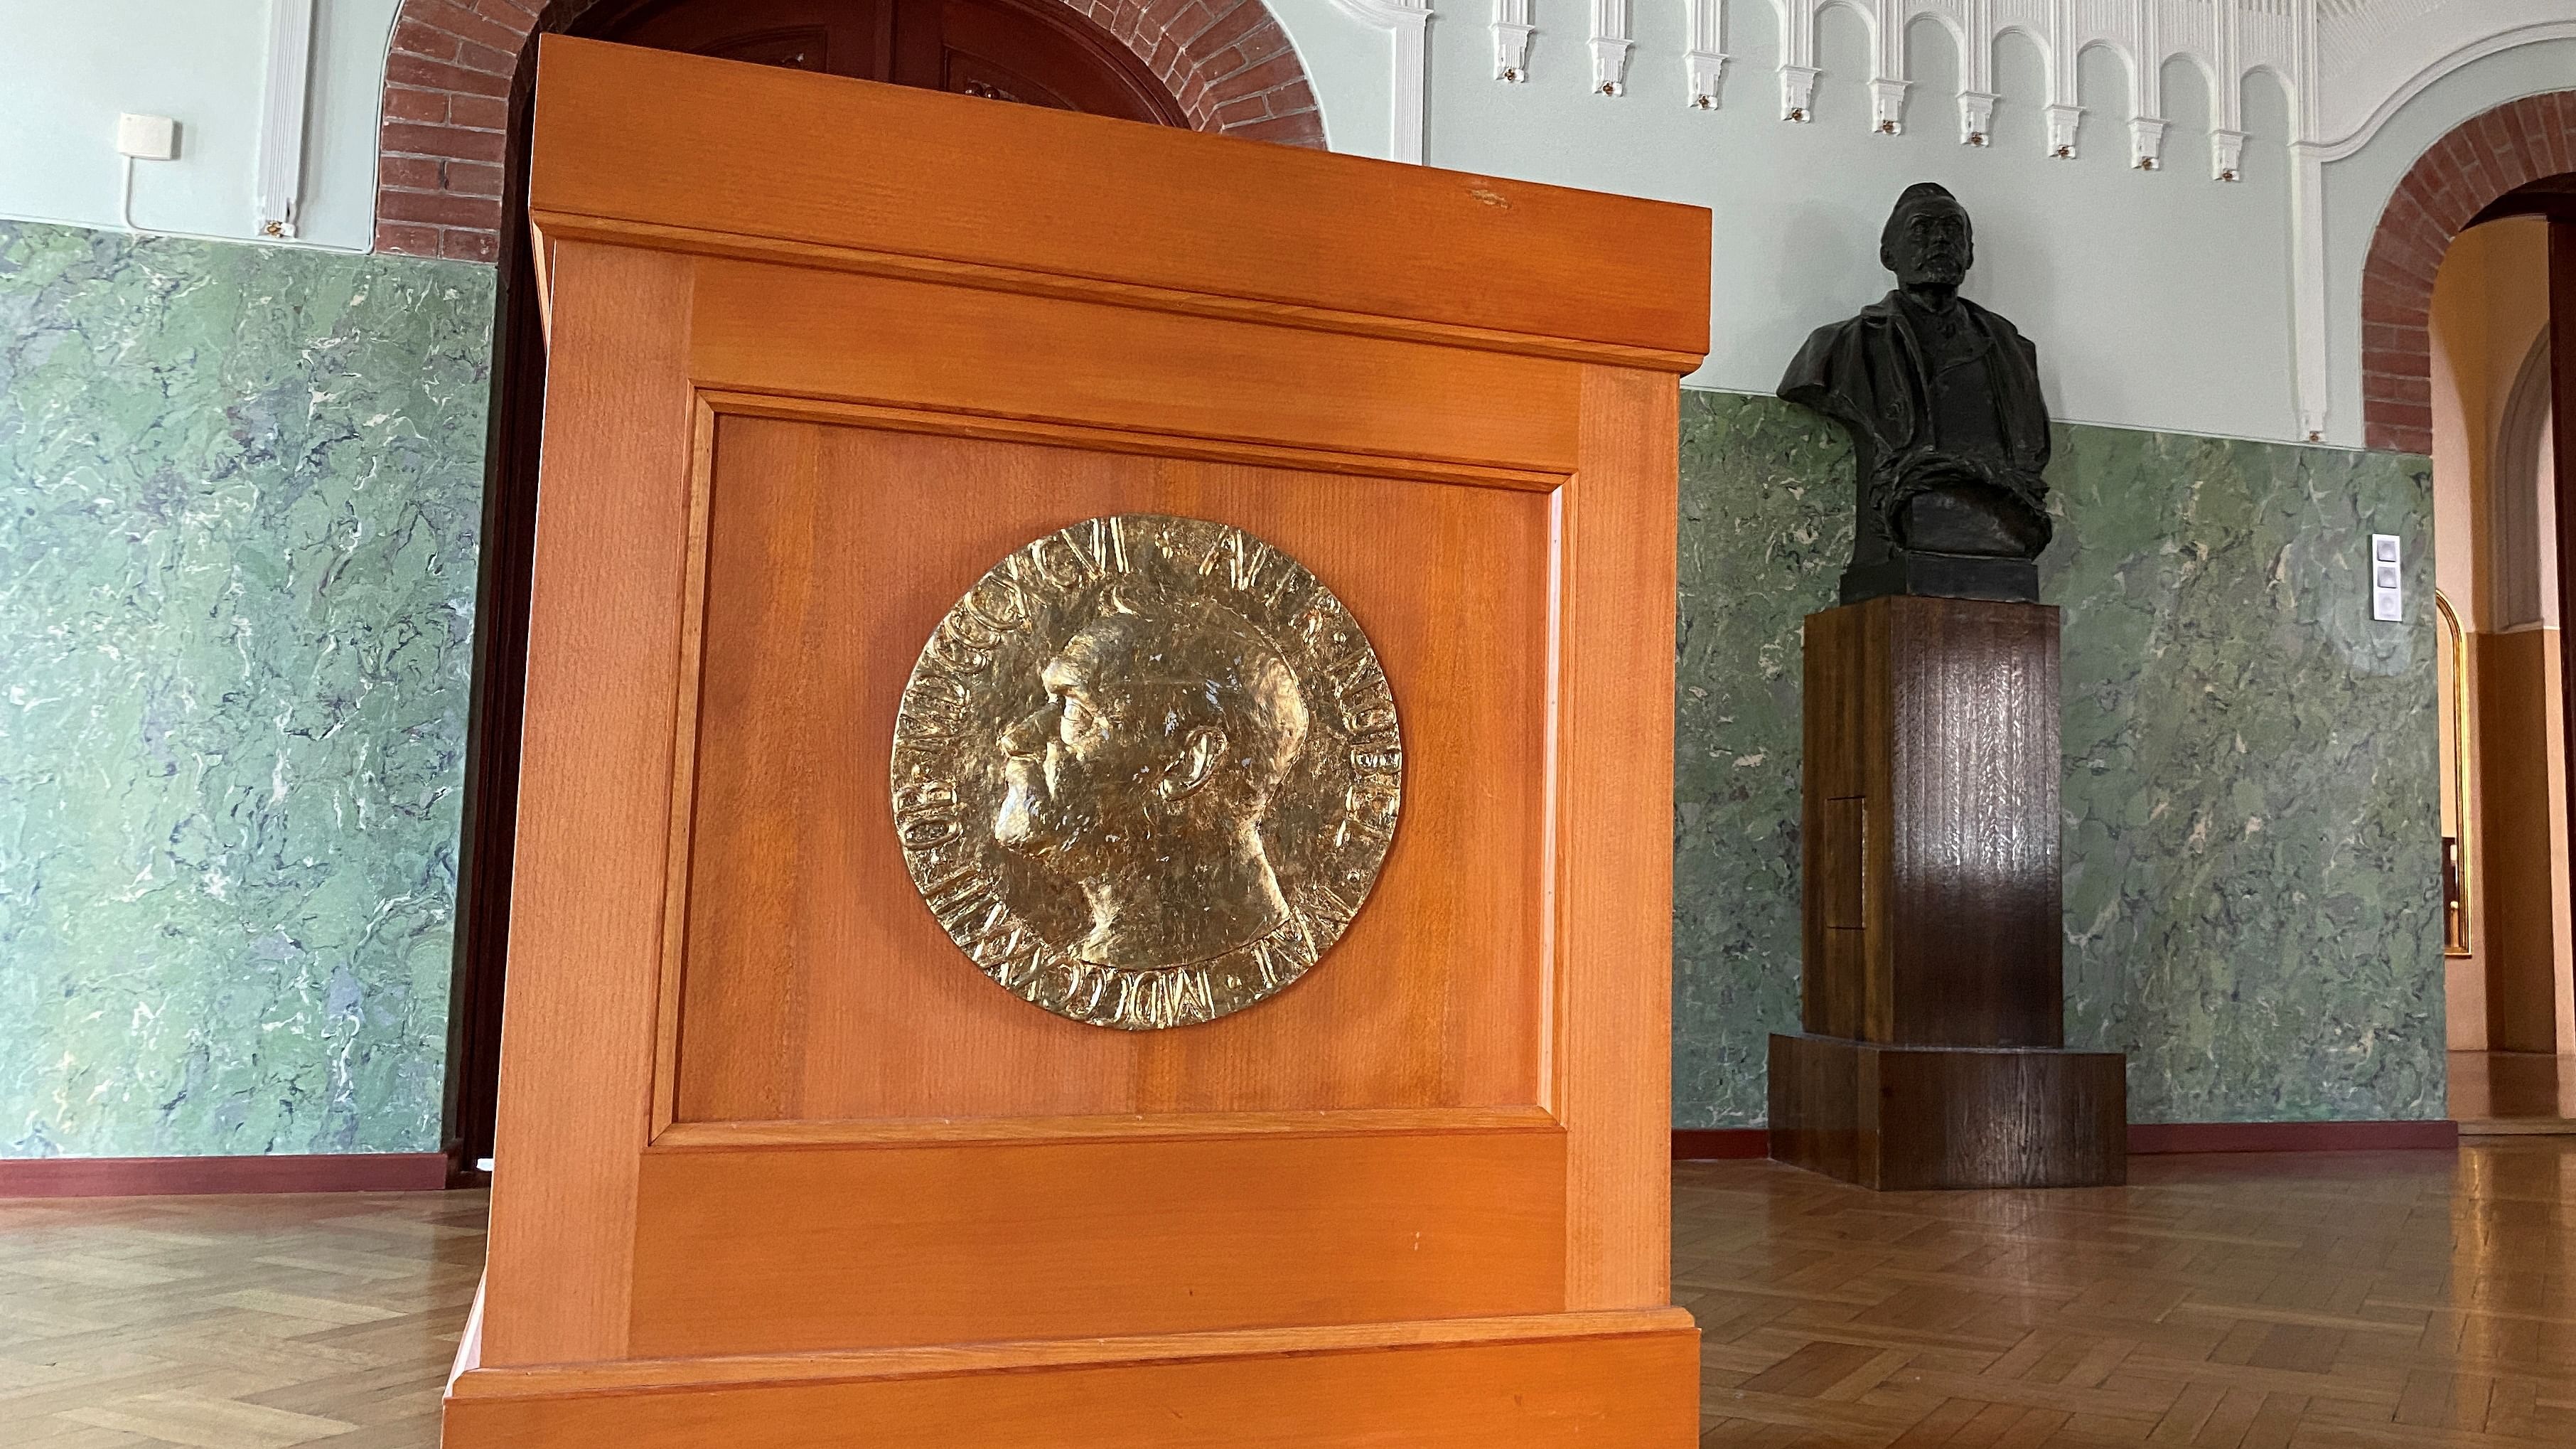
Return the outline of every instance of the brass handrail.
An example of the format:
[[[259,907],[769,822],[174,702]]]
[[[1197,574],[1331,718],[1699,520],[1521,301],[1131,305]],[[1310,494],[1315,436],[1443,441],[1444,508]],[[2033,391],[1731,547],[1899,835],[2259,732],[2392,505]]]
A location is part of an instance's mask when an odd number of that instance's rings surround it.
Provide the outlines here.
[[[2471,776],[2469,657],[2464,630],[2450,600],[2437,588],[2433,597],[2445,644],[2451,660],[2452,772],[2453,818],[2457,836],[2447,841],[2446,875],[2452,876],[2457,889],[2445,891],[2444,952],[2447,958],[2471,956],[2472,886]]]

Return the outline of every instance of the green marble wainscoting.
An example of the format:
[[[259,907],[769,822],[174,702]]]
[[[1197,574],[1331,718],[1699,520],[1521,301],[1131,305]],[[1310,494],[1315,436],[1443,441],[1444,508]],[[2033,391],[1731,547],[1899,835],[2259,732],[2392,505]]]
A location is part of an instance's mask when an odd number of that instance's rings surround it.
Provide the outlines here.
[[[2419,458],[2077,426],[2059,428],[2051,481],[2059,538],[2043,561],[2044,599],[2062,607],[2068,1044],[2128,1052],[2131,1118],[2141,1122],[2440,1118],[2444,1064],[2429,466]],[[1677,1126],[1719,1128],[1763,1121],[1765,1036],[1797,1023],[1801,628],[1804,615],[1831,606],[1850,537],[1851,457],[1836,429],[1777,399],[1686,392],[1682,412],[1675,910],[1674,1090]],[[2366,557],[2371,532],[2397,533],[2406,544],[2408,623],[2369,621]]]
[[[492,298],[490,269],[455,263],[161,239],[0,222],[0,646],[8,705],[0,710],[0,1156],[267,1153],[435,1149],[438,1135]]]

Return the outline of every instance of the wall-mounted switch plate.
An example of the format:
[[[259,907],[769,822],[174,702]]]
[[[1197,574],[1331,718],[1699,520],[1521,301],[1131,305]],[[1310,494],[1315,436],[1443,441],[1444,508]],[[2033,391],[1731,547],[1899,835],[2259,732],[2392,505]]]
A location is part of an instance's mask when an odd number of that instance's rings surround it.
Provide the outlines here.
[[[2401,545],[2397,535],[2375,534],[2371,536],[2371,585],[2372,619],[2384,622],[2403,622],[2404,616]]]
[[[118,126],[118,150],[121,155],[138,159],[166,161],[176,159],[178,150],[177,123],[171,116],[120,114]]]

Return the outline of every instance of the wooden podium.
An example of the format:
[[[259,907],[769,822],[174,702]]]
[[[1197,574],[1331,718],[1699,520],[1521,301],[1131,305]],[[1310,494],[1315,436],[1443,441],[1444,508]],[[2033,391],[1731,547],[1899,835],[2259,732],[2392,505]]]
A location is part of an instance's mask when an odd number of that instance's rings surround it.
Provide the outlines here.
[[[1881,1190],[2109,1185],[2125,1180],[2125,1061],[2121,1054],[2063,1050],[2058,610],[2040,604],[1900,595],[1812,614],[1805,623],[1802,1034],[1771,1037],[1769,1093],[1775,1157]]]
[[[1706,346],[1705,212],[651,51],[550,39],[541,60],[530,202],[547,284],[550,361],[495,1188],[486,1284],[446,1399],[445,1444],[638,1448],[1687,1445],[1697,1433],[1697,1331],[1668,1297],[1668,946],[1677,385]],[[1369,633],[1403,716],[1403,813],[1372,896],[1303,980],[1222,1020],[1158,1031],[1103,1030],[1018,1000],[966,960],[907,877],[886,772],[905,673],[964,588],[1027,539],[1112,513],[1214,518],[1293,553]]]

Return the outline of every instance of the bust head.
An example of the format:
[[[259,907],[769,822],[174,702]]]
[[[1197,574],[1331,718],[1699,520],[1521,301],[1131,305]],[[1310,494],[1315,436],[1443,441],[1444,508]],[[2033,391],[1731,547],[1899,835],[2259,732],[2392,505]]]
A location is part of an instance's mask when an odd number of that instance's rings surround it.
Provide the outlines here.
[[[1898,200],[1882,232],[1880,256],[1883,265],[1896,274],[1900,286],[1910,291],[1922,287],[1955,288],[1963,281],[1974,260],[1972,225],[1965,209],[1945,187],[1926,181],[1909,187]]]

